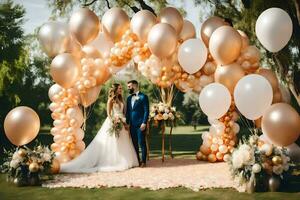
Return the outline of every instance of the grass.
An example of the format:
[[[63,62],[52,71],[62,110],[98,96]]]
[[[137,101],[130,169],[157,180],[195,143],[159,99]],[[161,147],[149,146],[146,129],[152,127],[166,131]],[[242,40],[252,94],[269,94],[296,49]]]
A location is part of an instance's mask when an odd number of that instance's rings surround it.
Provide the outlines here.
[[[299,200],[300,193],[295,191],[300,191],[299,184],[295,185],[291,185],[290,189],[284,190],[291,192],[265,193],[254,193],[256,194],[239,193],[232,189],[213,189],[203,190],[196,192],[183,188],[166,189],[157,191],[151,191],[146,189],[132,188],[111,188],[89,189],[61,188],[55,189],[51,189],[39,187],[17,187],[14,185],[5,181],[6,177],[3,173],[0,177],[0,200],[16,200],[20,199],[25,200],[54,200],[61,199],[65,200],[84,199],[107,199],[114,200],[120,199],[124,200],[129,199],[198,199],[209,200],[217,199],[230,200],[234,199],[238,200],[269,199],[275,200],[280,199],[291,200],[295,199]],[[177,157],[194,158],[201,142],[201,131],[207,130],[208,126],[202,126],[195,130],[191,127],[177,127],[174,129],[172,138],[173,154]],[[161,153],[161,136],[157,129],[152,129],[151,134],[150,146],[151,150],[151,157],[160,157]],[[48,134],[39,134],[38,139],[44,144],[48,144],[52,143],[52,136]],[[92,138],[86,136],[85,142],[89,143]],[[166,136],[166,151],[168,148],[168,136]]]

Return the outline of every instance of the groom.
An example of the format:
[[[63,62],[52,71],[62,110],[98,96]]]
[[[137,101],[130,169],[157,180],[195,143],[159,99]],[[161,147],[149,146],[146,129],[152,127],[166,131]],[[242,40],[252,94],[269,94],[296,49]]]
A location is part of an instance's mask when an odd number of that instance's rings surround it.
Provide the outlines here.
[[[139,162],[141,167],[145,167],[146,165],[146,159],[147,151],[145,138],[146,132],[146,125],[148,120],[149,110],[149,105],[148,96],[140,92],[139,91],[139,86],[137,81],[136,80],[132,80],[130,81],[129,81],[127,86],[128,86],[129,93],[131,94],[127,99],[127,100],[126,123],[129,124],[130,128],[130,132],[133,144],[136,151]],[[142,160],[140,160],[139,151],[139,147],[141,148],[142,154]]]

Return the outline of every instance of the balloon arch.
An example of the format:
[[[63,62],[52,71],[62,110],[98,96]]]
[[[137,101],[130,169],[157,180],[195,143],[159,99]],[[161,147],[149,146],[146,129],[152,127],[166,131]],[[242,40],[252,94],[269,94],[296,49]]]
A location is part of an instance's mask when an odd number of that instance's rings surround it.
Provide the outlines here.
[[[287,104],[282,103],[273,108],[272,103],[282,102],[281,94],[276,76],[271,70],[260,68],[260,53],[257,47],[249,45],[249,39],[243,31],[234,29],[220,17],[213,16],[206,20],[201,27],[201,39],[196,37],[196,31],[194,26],[189,20],[184,20],[178,10],[171,7],[163,8],[158,17],[147,10],[141,10],[130,19],[126,13],[120,8],[111,8],[103,15],[101,23],[96,14],[87,8],[83,8],[72,14],[68,24],[52,21],[43,25],[39,31],[38,35],[41,46],[47,55],[53,59],[50,68],[50,75],[56,83],[49,90],[51,116],[54,120],[51,132],[54,142],[51,147],[60,162],[66,162],[76,157],[85,149],[84,132],[82,128],[84,117],[79,105],[87,107],[97,99],[102,85],[111,78],[111,74],[124,68],[129,61],[133,60],[139,72],[163,90],[175,86],[183,92],[192,91],[200,93],[199,99],[201,108],[208,117],[211,124],[209,131],[202,134],[203,142],[197,155],[197,159],[206,160],[212,162],[228,160],[230,154],[237,143],[237,134],[240,128],[236,122],[239,116],[237,109],[247,118],[255,121],[259,128],[261,116],[267,111],[267,115],[262,122],[264,132],[275,143],[279,145],[288,145],[294,142],[298,136],[295,132],[296,128],[291,127],[284,132],[290,137],[284,139],[284,144],[279,136],[270,137],[279,131],[271,127],[278,127],[278,122],[273,121],[270,113],[275,112],[292,113],[296,116],[293,109]],[[171,105],[172,99],[168,101],[163,98],[164,103]],[[287,42],[281,44],[283,49]]]

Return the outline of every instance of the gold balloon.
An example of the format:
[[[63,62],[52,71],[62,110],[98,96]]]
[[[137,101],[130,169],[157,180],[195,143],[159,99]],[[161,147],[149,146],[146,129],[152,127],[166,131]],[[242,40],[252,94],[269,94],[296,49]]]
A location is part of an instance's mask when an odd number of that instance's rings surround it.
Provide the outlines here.
[[[261,128],[262,117],[261,117],[253,122],[255,122],[255,127],[257,128]]]
[[[52,61],[50,68],[50,74],[55,82],[61,86],[65,88],[70,88],[75,82],[78,78],[80,70],[79,65],[79,64],[76,60],[71,54],[67,53],[63,53],[55,57]]]
[[[220,66],[218,66],[216,70],[214,75],[215,81],[216,82],[220,83],[227,87],[231,94],[233,94],[234,90],[234,88],[237,83],[245,74],[245,73],[241,67],[236,63],[232,63],[232,64]]]
[[[102,26],[105,34],[111,38],[113,40],[111,41],[117,42],[121,40],[122,36],[130,26],[130,20],[128,16],[125,11],[124,11],[120,8],[114,7],[105,12],[105,13],[102,18]]]
[[[166,23],[171,25],[175,30],[177,34],[180,34],[181,31],[183,26],[183,18],[180,13],[176,8],[171,7],[167,7],[163,9],[162,9],[160,13],[158,18],[161,23]]]
[[[85,58],[91,58],[93,59],[102,58],[102,55],[101,54],[94,46],[90,45],[85,45],[82,49]]]
[[[179,35],[179,39],[181,43],[182,42],[188,39],[195,38],[196,36],[196,31],[194,26],[190,21],[186,20],[184,20],[183,26],[181,31]]]
[[[217,69],[217,65],[213,62],[206,62],[206,63],[203,67],[202,69],[203,71],[206,75],[210,75],[214,73],[215,73],[216,67]]]
[[[51,166],[51,171],[54,175],[55,174],[59,173],[60,169],[60,164],[58,160],[57,159],[53,159]]]
[[[4,127],[5,133],[10,142],[17,146],[21,146],[26,144],[32,141],[37,135],[39,131],[40,127],[40,121],[39,117],[35,111],[28,107],[24,106],[20,106],[15,108],[8,113],[5,119],[4,123]]]
[[[94,72],[94,76],[96,79],[96,83],[97,85],[101,85],[105,83],[111,76],[111,74],[108,67],[103,65],[104,66],[98,66],[98,67]]]
[[[29,167],[29,171],[32,172],[37,172],[39,169],[39,165],[35,162],[34,162],[30,164]]]
[[[274,156],[272,159],[272,163],[275,165],[279,165],[282,164],[282,158],[279,156]]]
[[[242,41],[242,49],[241,47],[242,50],[247,48],[249,45],[249,39],[245,32],[244,32],[240,30],[238,30],[239,33],[241,37]]]
[[[38,38],[41,46],[44,51],[49,57],[53,57],[60,53],[63,53],[67,51],[70,37],[70,34],[66,23],[58,22],[51,21],[46,23],[42,26],[38,32]]]
[[[80,94],[81,98],[81,102],[84,107],[87,107],[96,101],[99,96],[101,90],[101,86],[97,86],[89,89],[87,89],[86,93],[84,93]]]
[[[214,154],[209,154],[208,157],[208,161],[213,163],[217,161],[216,155]]]
[[[82,45],[84,45],[96,38],[100,29],[100,22],[98,18],[95,13],[87,8],[82,8],[80,9],[74,13],[72,15],[69,22],[70,31]]]
[[[134,15],[131,20],[130,25],[132,32],[136,34],[138,37],[139,41],[143,43],[147,42],[147,40],[148,34],[151,29],[157,22],[156,16],[151,12],[147,10],[141,10]]]
[[[255,46],[251,45],[253,46],[249,46],[243,50],[243,53],[242,51],[244,59],[248,60],[252,63],[259,62],[260,58],[260,53],[259,49]]]
[[[268,69],[260,68],[258,72],[258,74],[263,76],[264,77],[268,80],[272,87],[273,92],[276,92],[274,91],[278,90],[279,84],[278,85],[278,80],[275,73],[272,70]]]
[[[236,60],[239,56],[241,51],[242,44],[242,40],[240,34],[233,28],[229,26],[223,26],[215,30],[211,36],[209,43],[209,49],[212,56],[217,62],[219,64],[225,65],[231,63]]]
[[[224,20],[224,19],[221,18],[216,16],[214,16],[208,19],[202,24],[201,29],[201,37],[203,41],[206,45],[207,46],[209,45],[209,41],[212,34],[216,29],[222,26],[225,26],[226,24]]]
[[[299,136],[300,132],[300,119],[299,115],[295,109],[288,104],[284,103],[277,103],[272,105],[267,109],[262,118],[262,130],[265,135],[276,145],[281,146],[287,146],[291,144],[296,141]]]
[[[168,57],[172,55],[176,49],[177,43],[177,35],[175,30],[171,25],[164,23],[159,23],[152,27],[152,28],[149,33],[148,38],[148,44],[151,52],[156,56],[160,58],[164,58]]]

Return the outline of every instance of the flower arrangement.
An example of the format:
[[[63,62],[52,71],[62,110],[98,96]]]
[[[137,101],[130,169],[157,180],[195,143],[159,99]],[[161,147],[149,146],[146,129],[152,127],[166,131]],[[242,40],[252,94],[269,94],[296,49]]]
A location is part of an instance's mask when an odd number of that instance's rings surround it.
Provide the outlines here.
[[[120,131],[121,131],[123,127],[126,122],[126,120],[123,116],[117,115],[116,115],[110,120],[112,120],[112,124],[110,128],[109,127],[109,131],[110,135],[116,135],[114,136],[119,137],[120,133]]]
[[[173,122],[174,123],[178,118],[179,120],[181,116],[179,112],[176,112],[176,108],[174,107],[172,107],[164,103],[160,102],[158,103],[156,103],[151,106],[149,118],[154,121],[155,124],[159,124],[157,123],[161,121]]]
[[[54,158],[54,153],[46,146],[38,145],[32,150],[26,147],[17,148],[14,152],[12,151],[5,151],[6,156],[4,156],[5,160],[1,167],[1,171],[8,174],[8,180],[13,180],[15,184],[22,185],[34,185],[39,184],[39,179],[41,174],[46,174],[50,173],[52,162]]]
[[[234,178],[238,178],[240,184],[247,183],[254,180],[254,185],[260,185],[264,183],[268,178],[273,177],[279,177],[284,180],[284,176],[289,170],[291,165],[289,157],[285,148],[274,146],[270,144],[262,142],[257,135],[253,135],[249,137],[249,140],[244,140],[239,145],[233,152],[228,162],[231,167],[232,174]]]

